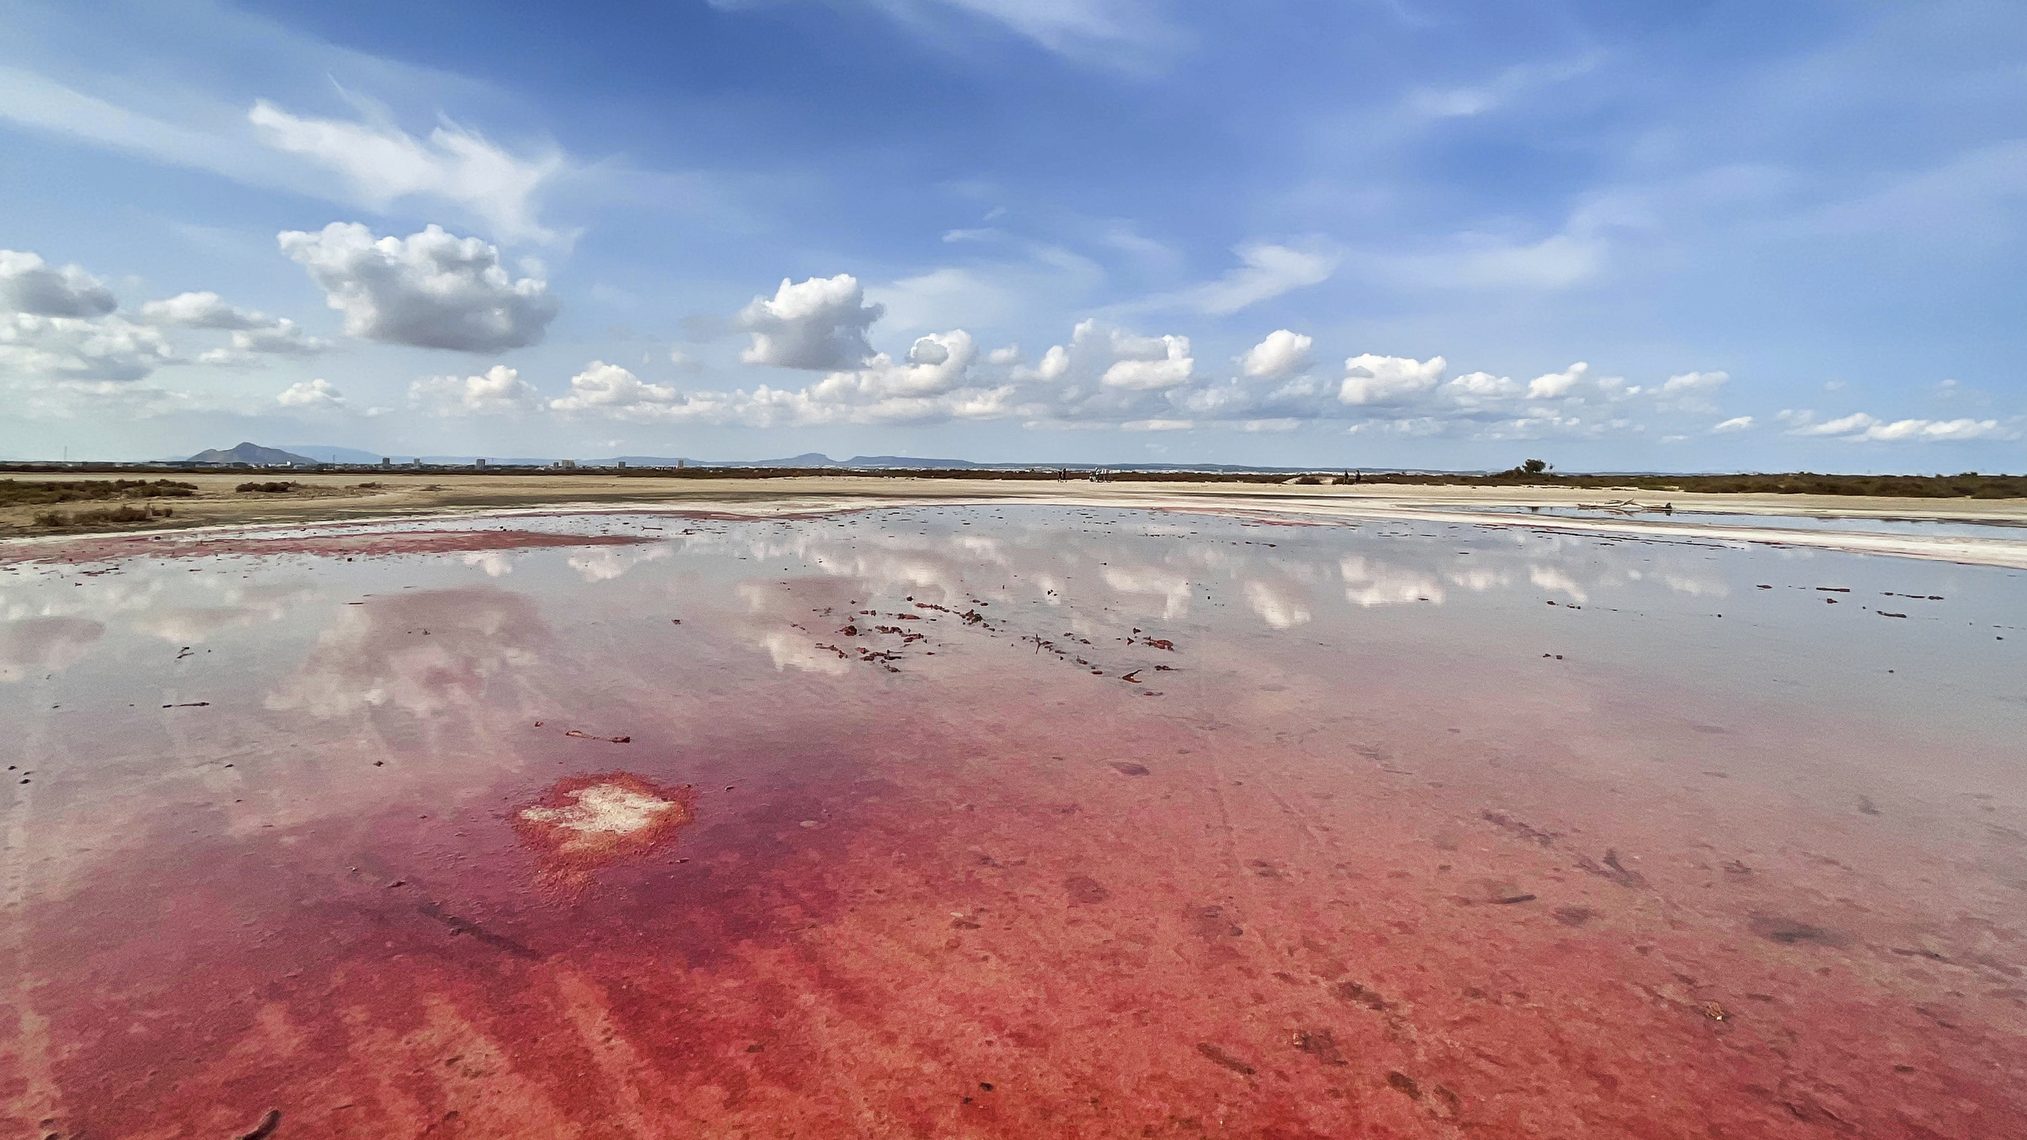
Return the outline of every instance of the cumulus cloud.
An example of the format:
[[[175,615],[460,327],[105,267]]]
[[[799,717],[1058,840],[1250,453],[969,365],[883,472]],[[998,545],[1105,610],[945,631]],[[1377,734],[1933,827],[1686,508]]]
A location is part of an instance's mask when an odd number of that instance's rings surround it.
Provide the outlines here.
[[[1313,338],[1284,328],[1273,332],[1242,355],[1239,361],[1243,374],[1249,378],[1267,380],[1284,378],[1300,372],[1309,367]]]
[[[1033,369],[1016,368],[1014,378],[1020,380],[1037,380],[1045,382],[1061,381],[1069,373],[1070,361],[1068,349],[1062,345],[1054,345],[1047,350]]]
[[[308,335],[292,321],[286,318],[277,318],[268,327],[233,331],[231,335],[231,348],[242,353],[301,356],[319,353],[329,347],[327,342]]]
[[[277,318],[231,305],[214,292],[187,292],[165,299],[146,302],[141,308],[141,318],[151,325],[206,330],[230,330],[229,345],[208,350],[198,356],[198,363],[228,367],[251,365],[264,355],[309,356],[329,349],[328,342],[306,334],[302,328],[287,318]]]
[[[1100,383],[1109,388],[1143,391],[1172,388],[1188,382],[1195,373],[1189,338],[1183,336],[1169,335],[1142,337],[1114,329],[1109,331],[1110,346],[1114,359],[1101,375]]]
[[[811,390],[821,397],[859,396],[876,399],[894,396],[912,397],[938,395],[959,387],[978,354],[973,338],[964,329],[922,336],[911,347],[904,361],[896,362],[883,353],[875,355],[863,369],[830,373]]]
[[[298,116],[261,99],[246,116],[264,143],[338,173],[359,197],[377,209],[418,195],[458,204],[487,222],[499,238],[549,240],[556,235],[536,220],[536,197],[568,167],[562,154],[552,149],[532,155],[513,154],[476,132],[445,120],[422,139],[389,124]]]
[[[150,323],[200,329],[229,330],[249,330],[267,327],[273,323],[271,319],[257,312],[236,307],[226,302],[215,292],[183,292],[167,299],[148,301],[142,306],[141,317]]]
[[[1435,390],[1447,368],[1447,361],[1440,355],[1424,361],[1403,357],[1363,354],[1346,359],[1346,374],[1339,387],[1339,400],[1346,405],[1380,405],[1406,402]]]
[[[1590,369],[1588,363],[1579,361],[1558,372],[1543,374],[1529,382],[1527,394],[1530,399],[1541,400],[1560,398],[1569,394],[1585,377]]]
[[[757,297],[736,316],[736,326],[751,334],[751,345],[741,354],[744,363],[814,370],[847,369],[860,365],[873,354],[867,336],[870,326],[884,314],[883,305],[866,302],[862,285],[849,273],[827,278],[811,278],[798,283],[784,277],[773,298]]]
[[[228,345],[203,352],[197,357],[198,363],[223,367],[242,367],[257,364],[262,356],[313,356],[330,348],[328,341],[306,335],[301,328],[285,318],[276,318],[268,327],[236,330],[231,333]]]
[[[536,406],[537,394],[533,386],[520,378],[516,369],[503,365],[494,365],[481,375],[442,375],[420,378],[410,383],[409,394],[410,403],[440,415],[483,415],[506,414],[530,410]]]
[[[0,374],[60,380],[125,382],[143,379],[157,368],[177,361],[176,355],[157,329],[113,315],[92,319],[17,313],[0,318]]]
[[[1671,375],[1657,389],[1657,398],[1664,403],[1685,411],[1711,412],[1716,410],[1715,396],[1730,382],[1728,373],[1721,371],[1691,371]]]
[[[682,397],[673,387],[645,382],[623,366],[594,360],[571,379],[569,394],[550,401],[550,409],[566,413],[596,411],[619,418],[651,418],[681,403]]]
[[[1713,392],[1723,387],[1729,380],[1728,373],[1721,371],[1691,371],[1670,376],[1661,386],[1661,393],[1665,396],[1678,396],[1693,393],[1704,393]]]
[[[277,395],[277,403],[285,407],[312,411],[335,410],[344,406],[345,400],[343,394],[325,379],[318,378],[293,384]]]
[[[100,281],[77,265],[51,266],[33,252],[0,249],[0,311],[43,317],[66,318],[91,318],[109,314],[118,306],[115,297]]]
[[[1455,399],[1466,404],[1510,400],[1520,395],[1523,390],[1521,385],[1511,378],[1482,371],[1475,371],[1452,379],[1445,387],[1445,391]]]
[[[737,396],[726,402],[725,413],[766,422],[807,423],[912,423],[956,419],[1000,418],[1010,414],[1011,384],[974,384],[971,371],[979,356],[974,339],[964,329],[926,335],[916,340],[903,361],[894,361],[884,353],[875,355],[863,368],[830,373],[815,385],[793,392],[763,390],[752,396]]]
[[[968,419],[1005,419],[1016,411],[1010,402],[1017,386],[1009,381],[977,383],[971,375],[979,355],[975,340],[962,329],[917,338],[902,360],[878,353],[857,368],[834,371],[803,388],[758,387],[740,390],[683,392],[671,386],[647,382],[621,366],[595,361],[572,379],[570,393],[549,403],[555,411],[642,422],[699,422],[766,427],[850,423],[861,424],[926,423]]]
[[[513,280],[502,266],[497,248],[479,239],[453,236],[434,224],[408,237],[377,237],[359,223],[332,223],[319,232],[286,231],[277,236],[282,251],[305,268],[326,294],[328,306],[342,313],[347,334],[386,343],[489,353],[539,343],[559,306],[537,275]]]

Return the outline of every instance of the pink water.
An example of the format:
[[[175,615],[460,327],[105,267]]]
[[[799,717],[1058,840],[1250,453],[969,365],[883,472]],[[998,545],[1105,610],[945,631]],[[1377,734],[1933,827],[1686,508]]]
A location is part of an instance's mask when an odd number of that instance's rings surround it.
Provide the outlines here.
[[[146,557],[118,543],[0,569],[0,828],[0,1121],[9,1135],[81,1137],[283,1136],[1255,1136],[2000,1137],[2027,1134],[2027,619],[2027,575],[1919,561],[1410,524],[1287,527],[1199,515],[1017,507],[901,509],[770,523],[621,514],[470,524],[471,540],[400,537],[442,522]]]

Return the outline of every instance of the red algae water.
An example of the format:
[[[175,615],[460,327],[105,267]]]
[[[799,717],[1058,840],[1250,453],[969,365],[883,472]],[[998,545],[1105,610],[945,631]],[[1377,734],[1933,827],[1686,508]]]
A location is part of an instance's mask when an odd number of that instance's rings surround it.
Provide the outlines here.
[[[2027,577],[2013,571],[1810,551],[1405,523],[1292,526],[1205,515],[1030,507],[938,507],[759,522],[646,513],[341,528],[153,556],[142,543],[47,547],[0,569],[0,837],[0,1134],[68,1139],[197,1137],[2027,1137]]]

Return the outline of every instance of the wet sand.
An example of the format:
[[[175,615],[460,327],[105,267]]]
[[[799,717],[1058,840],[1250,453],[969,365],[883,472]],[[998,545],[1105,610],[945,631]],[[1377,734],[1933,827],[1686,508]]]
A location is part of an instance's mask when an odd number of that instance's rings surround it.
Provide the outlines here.
[[[754,520],[652,513],[543,516],[160,539],[205,544],[162,559],[145,539],[89,540],[0,567],[0,714],[10,726],[0,938],[0,1123],[24,1136],[241,1136],[278,1112],[275,1136],[1262,1136],[1997,1137],[2027,1132],[2027,810],[2022,573],[2004,568],[1477,519],[1243,516],[995,503]]]
[[[194,499],[163,500],[174,508],[173,526],[150,524],[138,534],[252,525],[275,527],[422,517],[488,515],[507,518],[572,510],[621,510],[660,505],[682,513],[772,517],[910,504],[981,505],[1007,503],[1296,515],[1328,520],[1373,519],[1558,528],[1573,533],[1648,535],[1686,540],[1785,544],[2027,569],[2027,500],[1907,499],[1852,496],[1680,493],[1527,487],[1406,486],[1381,484],[1324,487],[1228,483],[1156,483],[822,476],[750,479],[503,475],[387,476],[363,486],[358,476],[308,475],[296,477],[306,489],[295,495],[235,494],[240,475],[185,475],[201,489]],[[36,507],[0,507],[0,562],[35,557],[40,547],[76,536],[37,536],[23,528]],[[1617,500],[1697,515],[1695,523],[1652,510],[1630,515],[1607,512],[1571,517],[1583,505]],[[1943,523],[1932,534],[1902,526],[1899,533],[1881,533],[1880,523]],[[1783,518],[1817,526],[1781,526]]]

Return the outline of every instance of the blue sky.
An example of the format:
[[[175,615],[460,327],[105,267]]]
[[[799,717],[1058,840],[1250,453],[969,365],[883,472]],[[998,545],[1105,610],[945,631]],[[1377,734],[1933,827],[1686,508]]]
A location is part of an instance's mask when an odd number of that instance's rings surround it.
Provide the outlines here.
[[[813,450],[1020,459],[1487,467],[1539,454],[1565,468],[2020,470],[2027,438],[2027,11],[2016,2],[1847,3],[1356,0],[1222,4],[1137,0],[680,0],[554,5],[475,19],[465,7],[396,3],[0,3],[0,455],[153,458],[249,439],[403,453],[751,458]]]

